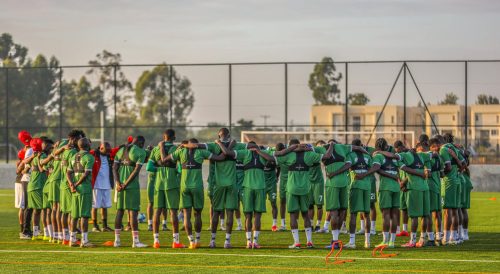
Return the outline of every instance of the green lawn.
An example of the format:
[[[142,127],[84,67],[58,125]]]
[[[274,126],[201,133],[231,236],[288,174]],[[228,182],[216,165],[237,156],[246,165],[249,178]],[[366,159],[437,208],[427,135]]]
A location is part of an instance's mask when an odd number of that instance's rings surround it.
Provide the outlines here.
[[[270,213],[266,214],[263,220],[263,232],[259,238],[263,249],[257,250],[247,250],[243,248],[245,243],[244,232],[234,232],[232,242],[236,247],[230,250],[221,248],[207,249],[210,235],[206,229],[208,225],[208,206],[204,213],[204,226],[202,234],[202,243],[205,247],[195,250],[174,250],[167,247],[171,242],[171,232],[162,232],[161,237],[162,247],[159,251],[151,248],[137,250],[130,248],[131,236],[129,232],[122,232],[122,248],[100,247],[89,249],[72,248],[40,241],[23,241],[18,239],[17,211],[13,206],[13,190],[0,190],[0,273],[36,272],[41,273],[58,271],[85,272],[155,272],[192,272],[196,271],[224,273],[237,272],[281,273],[286,272],[320,272],[327,271],[372,273],[405,272],[420,273],[491,272],[500,271],[500,220],[497,216],[500,211],[500,200],[489,200],[493,197],[500,198],[500,193],[473,193],[470,215],[470,241],[458,246],[412,249],[397,248],[390,251],[399,253],[397,257],[382,259],[371,258],[371,250],[362,249],[364,236],[357,237],[358,250],[344,250],[341,256],[355,258],[355,262],[338,265],[326,265],[325,260],[328,250],[323,248],[331,239],[331,234],[313,234],[316,249],[287,250],[287,246],[292,243],[291,232],[270,232],[271,220]],[[99,244],[114,238],[113,233],[92,233],[88,236],[92,242]],[[146,224],[141,224],[141,241],[152,245],[152,235],[146,231]],[[222,231],[218,236],[217,243],[219,247],[223,246],[224,236]],[[374,236],[371,245],[381,242],[381,236]],[[181,233],[182,243],[188,243],[185,233]],[[408,238],[398,238],[398,244],[402,244]],[[341,240],[348,241],[348,235],[341,235]],[[381,223],[377,220],[377,230],[380,231]],[[305,234],[301,233],[302,242],[305,243]]]

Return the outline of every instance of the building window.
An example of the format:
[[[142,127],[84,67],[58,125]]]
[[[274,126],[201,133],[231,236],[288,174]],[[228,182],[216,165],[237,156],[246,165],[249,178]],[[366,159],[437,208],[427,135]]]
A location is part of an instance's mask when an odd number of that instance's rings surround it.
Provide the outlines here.
[[[498,135],[498,131],[495,129],[496,130],[491,130],[491,136],[497,136]]]
[[[394,116],[392,114],[391,119],[391,123],[394,124]]]
[[[316,126],[317,122],[317,117],[315,116],[313,116],[313,124],[315,124]]]
[[[476,122],[479,121],[479,116],[477,113],[475,116],[475,120]]]
[[[452,121],[455,121],[455,115],[452,115]]]
[[[353,116],[353,131],[360,131],[361,121],[361,117],[359,116]]]

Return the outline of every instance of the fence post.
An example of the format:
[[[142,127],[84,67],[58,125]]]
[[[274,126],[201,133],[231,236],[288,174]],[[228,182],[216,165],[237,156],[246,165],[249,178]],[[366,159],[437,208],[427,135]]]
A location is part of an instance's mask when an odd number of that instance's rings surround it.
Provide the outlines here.
[[[9,163],[9,72],[8,68],[5,68],[6,76],[5,84],[6,86],[5,92],[6,90],[5,103],[5,129],[6,149],[6,163]]]
[[[403,130],[406,131],[407,127],[407,116],[406,97],[406,80],[407,70],[407,66],[406,62],[404,62],[403,67],[404,67],[403,82],[403,108],[404,106],[403,113]],[[406,135],[402,135],[404,136],[404,139],[406,139]]]
[[[116,78],[117,70],[117,65],[114,65],[113,68],[113,77],[114,95],[114,137],[114,141],[115,147],[117,144],[117,82]]]
[[[62,77],[62,73],[63,75],[62,68],[63,67],[59,67],[59,114],[59,139],[62,139],[63,133],[62,134],[63,118],[63,110],[62,106],[63,100],[62,98],[63,94],[62,88],[63,90]]]
[[[465,125],[465,140],[464,138],[465,144],[465,148],[468,148],[468,137],[469,127],[468,118],[469,120],[468,113],[468,62],[466,61],[464,62],[465,66],[465,82],[464,80],[465,86],[465,115],[464,119]]]
[[[169,108],[170,115],[169,119],[170,121],[169,124],[171,129],[173,125],[173,67],[174,66],[170,65],[169,82],[169,95],[170,99]]]
[[[230,132],[232,129],[232,66],[230,63],[228,66],[228,94],[229,106],[228,110],[229,128]]]
[[[284,63],[284,67],[285,85],[285,92],[284,96],[285,96],[284,102],[285,114],[285,131],[288,131],[288,63]]]
[[[345,132],[349,131],[348,128],[348,122],[349,124],[348,115],[348,62],[346,62],[345,65],[345,122],[344,129],[345,127]],[[345,135],[345,142],[347,145],[348,141],[348,137],[346,133]]]

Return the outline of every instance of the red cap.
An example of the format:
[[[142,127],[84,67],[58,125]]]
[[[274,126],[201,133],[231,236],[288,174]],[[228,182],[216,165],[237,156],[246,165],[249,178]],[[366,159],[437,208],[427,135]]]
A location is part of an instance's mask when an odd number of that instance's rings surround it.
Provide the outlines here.
[[[127,143],[132,143],[133,141],[133,136],[128,136],[127,141]]]
[[[30,133],[24,130],[18,133],[18,137],[19,141],[20,141],[25,145],[29,145],[32,138]]]
[[[34,152],[38,152],[42,151],[42,139],[38,138],[32,138],[29,144],[31,148],[32,148]]]
[[[20,151],[19,149],[17,156],[18,154],[18,159],[20,160],[24,160],[25,156],[25,152],[26,152],[24,148],[23,147]]]

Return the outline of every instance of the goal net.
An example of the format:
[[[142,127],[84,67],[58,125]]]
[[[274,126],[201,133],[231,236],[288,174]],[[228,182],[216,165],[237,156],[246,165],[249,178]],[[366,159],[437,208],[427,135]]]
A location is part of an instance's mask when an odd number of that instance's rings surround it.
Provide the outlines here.
[[[374,146],[375,142],[377,138],[385,138],[391,146],[395,141],[400,140],[404,142],[409,147],[414,147],[415,143],[415,132],[411,131],[388,131],[366,132],[354,131],[350,132],[342,131],[286,131],[282,132],[276,131],[241,131],[241,142],[255,141],[258,145],[273,146],[280,142],[286,144],[287,144],[289,140],[294,138],[298,139],[303,143],[309,143],[313,144],[320,140],[322,140],[326,142],[331,139],[334,139],[341,143],[351,143],[352,140],[356,138],[360,139],[363,144],[369,146]]]

